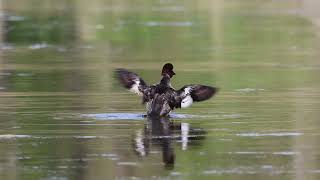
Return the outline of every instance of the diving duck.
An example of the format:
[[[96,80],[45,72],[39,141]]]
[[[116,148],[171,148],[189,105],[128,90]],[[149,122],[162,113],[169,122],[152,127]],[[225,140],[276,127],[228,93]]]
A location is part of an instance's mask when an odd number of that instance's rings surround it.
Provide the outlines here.
[[[168,116],[170,112],[176,108],[186,108],[191,106],[193,102],[197,102],[206,100],[212,97],[216,93],[218,89],[214,87],[204,85],[192,84],[183,86],[180,90],[176,90],[171,86],[170,79],[176,74],[173,70],[173,66],[171,63],[167,63],[163,66],[161,74],[162,78],[158,84],[148,86],[137,74],[129,71],[125,69],[116,69],[115,73],[117,78],[122,86],[134,93],[142,97],[142,103],[146,105],[147,112],[147,116],[154,117],[161,117]]]

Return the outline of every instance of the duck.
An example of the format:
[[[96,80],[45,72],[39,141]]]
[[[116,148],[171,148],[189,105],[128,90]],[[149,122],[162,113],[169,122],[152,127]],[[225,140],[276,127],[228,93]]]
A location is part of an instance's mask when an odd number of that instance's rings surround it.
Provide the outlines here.
[[[133,93],[137,94],[137,95],[142,97],[142,104],[146,104],[147,116],[150,117],[164,117],[169,116],[170,112],[178,108],[187,108],[191,106],[194,102],[199,102],[204,101],[209,99],[217,93],[218,88],[212,86],[197,84],[192,84],[186,85],[181,88],[176,90],[172,86],[170,81],[176,73],[173,71],[174,67],[171,63],[166,63],[163,67],[161,73],[161,81],[157,84],[151,85],[147,85],[143,79],[137,74],[126,69],[121,68],[115,69],[116,78],[121,86]]]

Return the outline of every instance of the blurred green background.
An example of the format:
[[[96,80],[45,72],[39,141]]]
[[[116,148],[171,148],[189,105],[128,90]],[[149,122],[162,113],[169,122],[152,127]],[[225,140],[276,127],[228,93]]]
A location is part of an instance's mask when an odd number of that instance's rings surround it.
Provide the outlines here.
[[[0,179],[172,179],[319,179],[320,166],[319,125],[320,110],[319,11],[320,3],[315,0],[203,0],[196,1],[166,0],[114,0],[1,0],[0,16],[1,20],[0,93]],[[176,112],[180,114],[194,115],[194,118],[172,119],[175,124],[186,123],[193,129],[190,133],[202,132],[201,138],[190,140],[188,148],[182,148],[182,140],[173,139],[170,143],[175,153],[175,167],[169,170],[163,167],[162,157],[163,145],[157,141],[150,141],[150,155],[143,157],[137,156],[133,145],[145,130],[145,120],[129,119],[105,120],[82,117],[88,114],[95,115],[103,113],[132,113],[141,114],[145,111],[140,99],[119,87],[113,76],[113,69],[122,67],[138,73],[148,84],[158,83],[162,65],[167,62],[174,63],[176,75],[172,81],[174,87],[179,88],[186,84],[197,83],[220,87],[220,93],[213,99]],[[171,136],[179,136],[180,131],[172,131]],[[145,135],[147,140],[154,136]]]

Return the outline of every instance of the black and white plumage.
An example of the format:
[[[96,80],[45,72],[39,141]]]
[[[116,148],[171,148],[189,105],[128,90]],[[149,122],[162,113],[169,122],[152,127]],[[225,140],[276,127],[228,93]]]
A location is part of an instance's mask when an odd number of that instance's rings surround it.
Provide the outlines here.
[[[121,84],[130,91],[139,95],[142,96],[142,90],[146,87],[146,83],[136,74],[132,72],[130,72],[124,69],[117,69],[116,72],[118,76],[117,76]]]
[[[116,72],[117,77],[122,86],[130,91],[142,96],[143,104],[146,104],[147,114],[149,116],[167,116],[173,109],[178,108],[186,108],[191,106],[193,102],[198,102],[206,100],[210,98],[217,92],[217,88],[209,86],[203,85],[194,84],[183,86],[180,90],[175,90],[171,85],[170,80],[175,74],[173,70],[173,65],[170,63],[168,63],[163,66],[162,73],[161,72],[162,78],[159,84],[153,85],[148,86],[138,75],[132,72],[128,71],[124,69],[117,69]]]
[[[206,100],[213,96],[217,91],[217,88],[211,87],[212,86],[198,85],[186,85],[179,90],[179,93],[181,97],[184,97],[181,102],[181,107],[184,108],[191,106],[193,102],[198,102]]]

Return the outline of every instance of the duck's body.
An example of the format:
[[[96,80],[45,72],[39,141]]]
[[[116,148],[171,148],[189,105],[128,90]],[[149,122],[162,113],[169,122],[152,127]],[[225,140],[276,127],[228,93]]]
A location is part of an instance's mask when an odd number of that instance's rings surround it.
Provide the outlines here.
[[[154,86],[151,86],[145,89],[143,94],[143,103],[145,103],[146,104],[147,114],[152,116],[157,115],[163,116],[169,114],[174,108],[178,108],[179,106],[179,97],[177,93],[174,89],[169,86],[160,83]]]
[[[195,101],[200,101],[207,100],[215,94],[217,89],[213,87],[201,85],[187,85],[178,90],[176,90],[171,86],[170,79],[175,75],[172,64],[168,63],[163,66],[162,72],[162,77],[161,82],[155,85],[147,86],[145,82],[136,74],[128,71],[124,69],[117,69],[118,78],[123,86],[129,90],[143,97],[143,104],[146,104],[147,114],[149,116],[167,116],[173,109],[178,108],[183,108],[188,107]]]

